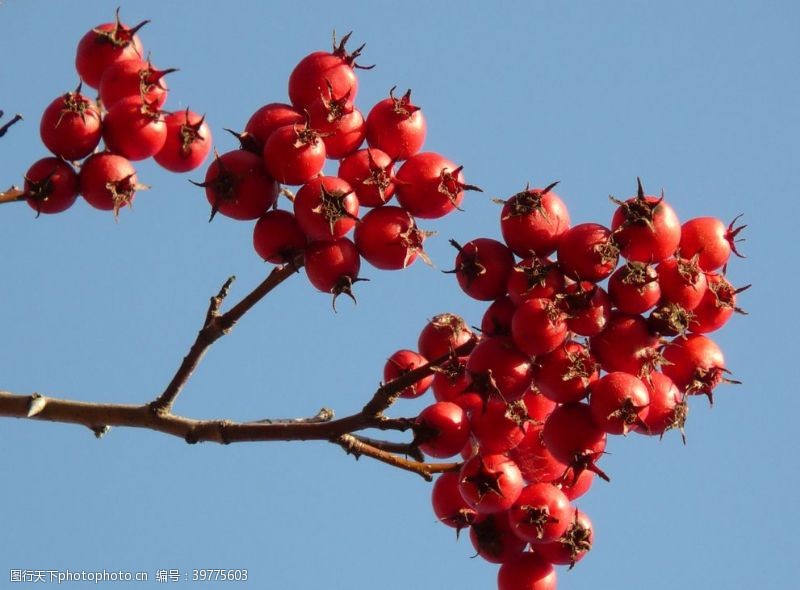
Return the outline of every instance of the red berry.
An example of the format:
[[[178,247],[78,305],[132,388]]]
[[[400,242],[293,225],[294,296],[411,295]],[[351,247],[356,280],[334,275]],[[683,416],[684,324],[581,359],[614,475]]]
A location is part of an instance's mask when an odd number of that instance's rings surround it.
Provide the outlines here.
[[[395,181],[397,198],[400,204],[416,217],[423,218],[440,218],[457,209],[463,199],[464,190],[481,190],[473,185],[465,184],[462,172],[463,166],[459,167],[439,154],[431,152],[422,152],[410,157],[398,170]]]
[[[264,260],[273,264],[279,264],[292,263],[298,255],[303,252],[307,243],[307,237],[300,227],[294,215],[289,212],[275,209],[267,212],[255,224],[253,235],[253,241],[255,250]]]
[[[354,227],[358,218],[359,205],[358,200],[349,184],[338,177],[321,176],[309,180],[297,193],[293,204],[295,216],[301,228],[311,240],[330,240],[343,237]]]
[[[565,204],[552,190],[558,183],[554,183],[544,188],[527,188],[505,201],[501,214],[501,230],[505,242],[516,255],[525,258],[535,255],[546,256],[555,251],[561,238],[570,226],[570,217]]]
[[[493,300],[505,295],[508,279],[514,264],[514,258],[511,252],[504,244],[489,238],[478,238],[466,243],[463,247],[453,240],[449,241],[458,251],[455,261],[455,268],[449,273],[454,273],[462,290],[472,298],[484,301]]]
[[[32,165],[25,174],[23,191],[28,205],[37,212],[37,216],[42,213],[50,214],[63,212],[74,204],[79,193],[79,187],[78,176],[73,167],[59,158],[49,157],[38,160]]]
[[[242,150],[235,150],[216,157],[207,169],[204,182],[194,184],[204,187],[207,199],[212,207],[211,220],[217,212],[237,220],[259,219],[277,200],[279,186],[267,172],[261,159],[253,153]]]
[[[103,74],[108,67],[117,62],[133,59],[141,59],[144,54],[142,44],[136,32],[150,21],[144,21],[133,27],[129,27],[121,23],[119,19],[119,9],[117,9],[115,22],[101,24],[86,33],[79,42],[77,49],[75,65],[79,75],[84,82],[94,88],[98,88]]]
[[[362,256],[374,267],[387,270],[398,270],[410,266],[419,255],[425,262],[430,262],[423,248],[423,242],[431,233],[419,229],[410,213],[400,207],[384,206],[370,210],[355,227],[354,240]]]
[[[186,172],[196,169],[204,162],[212,147],[212,138],[210,129],[205,122],[205,117],[188,110],[173,113],[165,117],[164,121],[166,125],[166,137],[164,145],[154,156],[155,161],[164,168],[172,172]]]
[[[415,442],[426,455],[437,458],[445,458],[455,456],[462,450],[470,435],[470,423],[465,412],[459,405],[449,402],[437,402],[425,408],[415,420]]]
[[[411,89],[400,98],[394,97],[394,88],[391,88],[389,97],[375,104],[368,114],[366,125],[366,135],[369,146],[384,151],[392,160],[405,160],[419,152],[424,142],[426,134],[426,121],[419,107],[411,103]]]
[[[391,355],[384,366],[383,378],[385,383],[389,383],[413,370],[418,368],[428,363],[428,359],[414,351],[404,349],[398,351]],[[433,375],[428,375],[411,384],[400,392],[399,396],[405,398],[415,398],[420,396],[426,392],[430,386],[433,380]],[[463,442],[453,454],[454,454],[463,447]]]
[[[286,125],[277,129],[270,134],[264,145],[263,156],[268,172],[279,182],[290,185],[303,185],[321,173],[325,163],[326,155],[325,146],[318,132],[306,125],[292,124]]]
[[[103,210],[114,210],[115,217],[123,206],[131,206],[135,196],[136,191],[146,187],[138,184],[135,169],[129,160],[121,156],[105,152],[101,152],[93,155],[85,160],[82,165],[79,176],[80,192],[88,203],[95,208]]]
[[[46,148],[56,155],[67,160],[79,160],[89,155],[98,145],[102,136],[101,119],[99,109],[95,103],[80,93],[80,85],[78,90],[65,94],[51,102],[44,110],[40,124],[40,136]]]

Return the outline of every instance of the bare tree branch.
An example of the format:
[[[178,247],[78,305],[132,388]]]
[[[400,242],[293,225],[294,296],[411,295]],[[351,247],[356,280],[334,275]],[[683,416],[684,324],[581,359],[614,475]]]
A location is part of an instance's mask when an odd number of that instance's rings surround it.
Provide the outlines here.
[[[415,428],[413,418],[389,418],[383,414],[405,388],[428,375],[454,355],[467,353],[475,345],[472,341],[451,352],[378,387],[371,399],[358,413],[334,420],[334,410],[323,408],[314,416],[307,418],[281,419],[264,419],[246,422],[236,422],[228,420],[198,420],[174,414],[172,410],[175,401],[210,346],[229,331],[251,308],[301,267],[304,261],[300,255],[294,262],[273,269],[266,279],[225,313],[221,313],[222,306],[229,292],[235,277],[230,277],[210,300],[204,323],[189,351],[164,391],[152,402],[139,405],[108,403],[91,403],[45,396],[38,393],[22,395],[0,390],[0,416],[84,425],[100,438],[113,426],[145,428],[182,438],[188,443],[211,442],[226,444],[237,442],[315,440],[329,441],[340,446],[357,457],[366,455],[393,466],[416,473],[429,480],[433,473],[458,469],[459,463],[428,464],[414,443],[391,442],[353,434],[362,430],[405,431]]]
[[[433,474],[459,470],[461,463],[425,463],[409,460],[378,448],[349,434],[345,434],[331,441],[340,446],[349,454],[355,455],[356,459],[363,455],[368,456],[398,468],[416,473],[428,481],[433,480]]]
[[[15,186],[11,186],[8,190],[0,193],[0,204],[14,202],[24,200],[24,192],[20,188]]]
[[[10,127],[17,123],[19,121],[23,120],[23,118],[20,114],[16,114],[13,118],[1,126],[0,127],[0,137],[4,136]],[[0,111],[0,119],[2,116],[2,111]]]
[[[216,340],[228,333],[239,319],[266,295],[297,271],[302,265],[302,258],[298,257],[293,263],[274,268],[267,278],[230,310],[220,315],[220,308],[236,277],[231,277],[225,282],[216,296],[212,297],[203,327],[199,331],[195,340],[172,379],[160,396],[149,405],[154,413],[169,413],[177,398],[208,349]]]

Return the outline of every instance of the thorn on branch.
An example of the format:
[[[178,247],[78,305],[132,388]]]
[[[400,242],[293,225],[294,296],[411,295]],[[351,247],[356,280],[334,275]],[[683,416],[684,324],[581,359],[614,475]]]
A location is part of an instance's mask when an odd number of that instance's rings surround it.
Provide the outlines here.
[[[36,416],[41,413],[44,409],[46,405],[46,398],[37,393],[32,393],[30,401],[28,405],[27,417],[32,418]]]
[[[106,425],[100,426],[94,426],[90,427],[94,434],[97,439],[100,439],[106,434],[110,431],[111,427]]]

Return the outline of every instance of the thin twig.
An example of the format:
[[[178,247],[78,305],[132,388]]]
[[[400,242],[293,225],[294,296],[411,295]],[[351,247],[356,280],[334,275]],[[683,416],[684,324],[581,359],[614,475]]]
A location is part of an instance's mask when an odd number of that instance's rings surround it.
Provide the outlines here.
[[[426,364],[402,374],[398,377],[380,386],[367,404],[363,407],[362,412],[369,415],[379,416],[394,403],[403,390],[420,380],[434,373],[435,369],[442,365],[455,356],[461,356],[469,353],[476,344],[476,340],[472,339],[457,349],[430,361]]]
[[[424,462],[424,455],[418,446],[409,443],[386,441],[376,439],[360,435],[352,435],[359,441],[381,450],[410,457],[419,462]]]
[[[293,263],[274,268],[266,279],[227,312],[220,315],[220,308],[235,278],[231,276],[224,284],[216,296],[211,298],[204,324],[187,354],[170,382],[158,398],[150,404],[152,411],[159,414],[169,413],[177,398],[208,349],[216,340],[228,333],[240,318],[272,290],[293,274],[302,264],[302,258]]]
[[[348,453],[358,458],[363,455],[370,457],[398,468],[416,473],[428,481],[432,481],[433,474],[459,470],[461,463],[425,463],[409,460],[399,456],[375,447],[349,434],[344,434],[330,441],[340,446]]]
[[[24,200],[25,194],[20,188],[15,186],[11,186],[8,190],[0,193],[0,204],[14,202]]]
[[[17,123],[19,121],[23,120],[23,118],[20,114],[16,114],[13,118],[1,126],[0,127],[0,137],[4,136],[10,127]]]

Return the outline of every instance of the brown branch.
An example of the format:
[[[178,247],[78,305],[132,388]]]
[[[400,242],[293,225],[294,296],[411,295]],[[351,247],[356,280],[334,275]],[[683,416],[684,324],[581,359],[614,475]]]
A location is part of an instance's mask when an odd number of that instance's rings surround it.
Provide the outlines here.
[[[8,203],[13,202],[20,201],[25,199],[25,194],[20,188],[15,186],[11,186],[8,190],[4,192],[0,192],[0,204]]]
[[[199,420],[177,415],[169,412],[153,412],[149,403],[141,405],[85,402],[44,396],[38,393],[22,395],[0,390],[0,416],[34,420],[83,425],[93,430],[105,426],[112,427],[117,426],[149,429],[178,437],[192,443],[201,442],[231,443],[243,442],[307,440],[328,440],[356,431],[370,429],[386,429],[404,430],[413,422],[407,419],[388,420],[364,415],[360,413],[337,420],[325,420],[331,411],[327,409],[310,419],[281,420],[250,422],[235,422],[227,420]]]
[[[13,118],[1,126],[0,127],[0,137],[3,137],[11,126],[24,119],[20,114],[16,114]],[[2,111],[0,111],[0,117],[2,117]]]
[[[217,295],[211,298],[204,324],[187,354],[170,382],[160,396],[149,405],[154,413],[162,414],[170,412],[177,398],[208,349],[215,341],[229,332],[240,318],[270,292],[297,271],[302,265],[302,258],[300,257],[292,263],[274,268],[265,280],[226,313],[220,314],[221,305],[228,294],[235,277],[230,277],[224,284]]]
[[[229,331],[254,305],[299,269],[304,264],[301,256],[292,263],[275,268],[266,279],[227,312],[221,313],[221,308],[234,280],[231,276],[210,300],[204,323],[188,353],[162,394],[155,401],[141,405],[92,403],[48,397],[39,394],[21,395],[0,390],[0,416],[83,425],[92,430],[98,438],[114,426],[146,428],[181,438],[190,443],[205,442],[229,443],[263,441],[325,440],[337,444],[356,457],[366,455],[399,468],[416,473],[430,481],[433,473],[458,469],[459,463],[426,463],[419,449],[411,443],[390,442],[352,434],[366,429],[407,431],[413,427],[415,420],[407,418],[387,418],[383,413],[406,387],[431,373],[454,355],[466,353],[475,343],[469,343],[379,387],[371,399],[358,413],[335,420],[333,410],[324,408],[310,418],[282,419],[268,419],[246,422],[235,422],[227,420],[197,420],[172,413],[172,408],[178,396],[210,346]]]
[[[381,450],[410,457],[419,462],[424,462],[424,456],[419,447],[411,443],[396,442],[380,440],[360,435],[353,435],[354,439]]]
[[[379,416],[394,403],[402,391],[416,382],[434,373],[435,369],[454,357],[468,354],[476,344],[476,339],[471,339],[457,349],[430,361],[426,364],[416,368],[380,386],[367,404],[363,407],[362,412],[369,415]]]
[[[428,481],[432,481],[433,474],[459,470],[461,463],[426,463],[410,460],[404,458],[376,447],[350,434],[345,434],[330,441],[344,448],[346,453],[354,455],[357,460],[360,456],[365,455],[398,468],[416,473]]]

